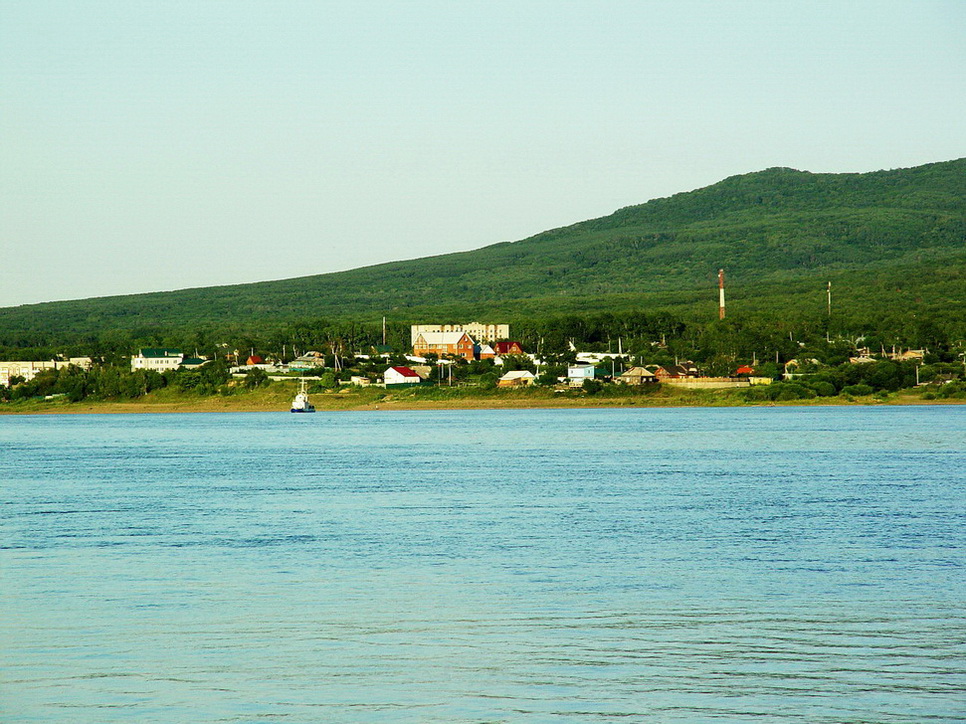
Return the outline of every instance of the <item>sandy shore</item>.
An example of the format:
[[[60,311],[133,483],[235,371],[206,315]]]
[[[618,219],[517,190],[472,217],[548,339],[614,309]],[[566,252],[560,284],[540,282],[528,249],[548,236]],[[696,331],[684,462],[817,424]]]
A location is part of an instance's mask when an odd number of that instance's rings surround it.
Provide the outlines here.
[[[752,403],[727,394],[673,392],[647,395],[591,396],[574,394],[542,395],[512,392],[476,397],[461,395],[440,398],[387,394],[359,393],[353,392],[314,394],[312,400],[318,411],[528,409],[564,409],[631,408],[792,406],[802,407],[856,405],[909,405],[964,404],[965,400],[923,400],[919,394],[905,391],[884,401],[869,397],[853,400],[838,397],[780,402]],[[292,390],[280,387],[251,393],[220,397],[194,398],[150,395],[144,398],[128,401],[85,401],[74,403],[58,400],[46,402],[32,401],[0,404],[0,414],[38,415],[43,414],[145,414],[253,412],[288,411]]]

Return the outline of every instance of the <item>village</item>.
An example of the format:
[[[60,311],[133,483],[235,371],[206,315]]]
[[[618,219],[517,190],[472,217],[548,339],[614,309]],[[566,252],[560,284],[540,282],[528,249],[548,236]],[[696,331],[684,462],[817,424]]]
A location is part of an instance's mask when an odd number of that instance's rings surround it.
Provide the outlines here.
[[[289,357],[232,350],[207,357],[173,348],[142,348],[130,357],[130,370],[170,377],[201,370],[217,362],[229,384],[244,384],[250,387],[271,381],[300,380],[311,382],[317,388],[383,387],[387,389],[412,389],[422,385],[513,389],[539,385],[561,391],[596,391],[603,383],[648,389],[660,385],[687,390],[714,390],[737,389],[791,382],[822,372],[823,364],[816,358],[790,359],[779,368],[771,364],[764,373],[754,364],[736,364],[728,376],[709,376],[691,360],[675,360],[673,364],[642,364],[641,356],[626,353],[618,340],[618,351],[580,351],[573,343],[566,361],[529,351],[512,339],[509,324],[469,323],[411,325],[409,349],[395,350],[384,344],[353,352],[334,345],[329,350],[290,351]],[[23,361],[0,361],[0,385],[9,388],[31,382],[40,373],[70,368],[88,371],[98,365],[92,357],[72,357],[63,359]],[[885,360],[916,363],[916,384],[927,350],[895,350],[874,355],[868,348],[858,348],[849,360],[849,365],[866,365]],[[949,382],[959,377],[946,371],[939,381]]]

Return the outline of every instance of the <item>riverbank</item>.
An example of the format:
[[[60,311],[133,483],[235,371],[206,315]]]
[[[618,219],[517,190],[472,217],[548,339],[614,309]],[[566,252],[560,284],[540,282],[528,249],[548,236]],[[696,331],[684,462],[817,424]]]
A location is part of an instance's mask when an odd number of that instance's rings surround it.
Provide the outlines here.
[[[511,390],[490,390],[438,387],[427,387],[409,390],[387,390],[380,388],[352,388],[312,394],[312,402],[319,411],[383,410],[536,409],[666,407],[807,406],[945,404],[962,404],[964,400],[925,400],[918,389],[900,391],[884,397],[820,397],[778,402],[760,402],[745,400],[738,390],[683,390],[666,387],[647,390],[628,388],[607,389],[595,395],[588,395],[579,390],[559,392],[543,388]],[[0,405],[0,414],[90,414],[260,412],[288,410],[295,388],[283,383],[251,391],[237,391],[230,395],[203,397],[170,389],[160,390],[133,400],[119,400],[70,402],[63,398],[11,402]]]

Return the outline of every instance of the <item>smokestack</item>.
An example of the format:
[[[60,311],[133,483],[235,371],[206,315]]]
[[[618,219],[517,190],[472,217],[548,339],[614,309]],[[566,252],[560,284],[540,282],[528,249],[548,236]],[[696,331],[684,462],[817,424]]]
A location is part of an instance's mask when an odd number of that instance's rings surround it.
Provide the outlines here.
[[[720,269],[718,274],[719,290],[719,319],[725,319],[725,304],[724,281],[724,270]]]

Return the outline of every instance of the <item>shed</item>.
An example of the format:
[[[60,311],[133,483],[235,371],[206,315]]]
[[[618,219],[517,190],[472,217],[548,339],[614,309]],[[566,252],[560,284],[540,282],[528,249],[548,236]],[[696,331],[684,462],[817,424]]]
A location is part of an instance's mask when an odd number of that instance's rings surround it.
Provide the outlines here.
[[[498,387],[514,387],[529,386],[535,383],[536,377],[533,372],[526,370],[515,370],[506,373],[497,382]]]

